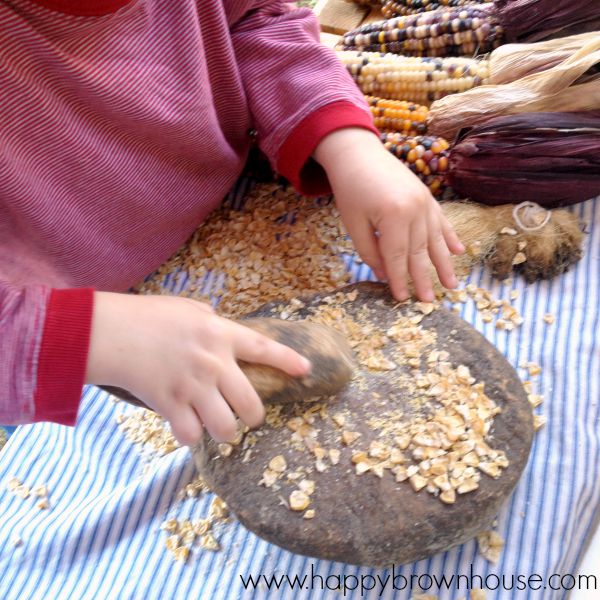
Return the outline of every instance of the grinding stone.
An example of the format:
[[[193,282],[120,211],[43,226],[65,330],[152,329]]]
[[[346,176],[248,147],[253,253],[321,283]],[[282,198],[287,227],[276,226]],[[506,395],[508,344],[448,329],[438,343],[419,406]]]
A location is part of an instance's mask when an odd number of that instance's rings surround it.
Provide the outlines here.
[[[370,472],[358,476],[351,461],[352,448],[337,444],[341,454],[339,464],[322,472],[314,472],[314,455],[290,448],[290,429],[265,424],[259,431],[249,459],[243,459],[247,451],[239,444],[228,457],[220,456],[216,443],[207,439],[194,449],[194,457],[201,474],[213,490],[224,499],[241,523],[259,536],[290,551],[318,558],[371,566],[385,566],[416,561],[464,542],[490,527],[501,506],[513,490],[526,464],[533,436],[532,411],[518,374],[498,351],[479,333],[456,315],[444,309],[438,309],[423,317],[420,327],[437,332],[437,349],[449,351],[451,366],[467,365],[476,381],[485,383],[485,392],[502,410],[494,419],[487,441],[494,449],[506,452],[509,464],[497,480],[482,473],[478,490],[457,496],[455,504],[445,504],[424,489],[416,493],[407,481],[398,483],[387,469],[381,479]],[[401,408],[408,418],[420,414],[395,386],[389,372],[371,371],[360,368],[368,385],[357,385],[354,380],[335,396],[327,399],[328,414],[345,409],[353,416],[353,430],[362,433],[360,450],[378,435],[367,424],[367,420],[392,408]],[[316,512],[313,519],[305,519],[301,512],[293,512],[284,504],[297,486],[284,477],[278,483],[280,490],[258,485],[270,460],[277,455],[285,456],[288,472],[304,468],[313,469],[308,478],[317,484],[309,506]],[[385,331],[409,306],[396,304],[382,284],[362,283],[341,289],[344,294],[356,290],[357,299],[343,305],[348,314],[356,316],[366,305],[371,313],[371,320]],[[327,298],[331,303],[332,293],[304,299],[304,306],[295,313],[298,318],[304,318]],[[317,421],[319,441],[340,433],[330,419]],[[253,316],[278,316],[278,304],[271,303],[256,311]],[[281,407],[281,414],[285,420],[297,414],[298,405],[286,404]],[[380,400],[374,401],[374,393],[379,394]]]
[[[265,318],[248,318],[239,322],[244,325],[294,349],[311,361],[312,368],[308,377],[294,378],[277,369],[267,366],[239,361],[240,367],[255,389],[264,404],[289,403],[316,396],[334,394],[344,386],[351,379],[354,367],[352,350],[343,336],[335,330],[320,324],[303,321],[298,322]]]
[[[277,368],[242,361],[238,361],[239,366],[257,392],[262,402],[266,404],[298,402],[310,397],[333,394],[342,388],[351,378],[354,367],[352,350],[343,336],[334,329],[317,323],[303,321],[295,322],[271,318],[256,318],[248,317],[240,321],[241,324],[292,348],[310,360],[312,367],[310,375],[300,378],[293,378]],[[148,408],[146,404],[126,390],[115,386],[99,386],[104,390],[134,405],[144,408]]]

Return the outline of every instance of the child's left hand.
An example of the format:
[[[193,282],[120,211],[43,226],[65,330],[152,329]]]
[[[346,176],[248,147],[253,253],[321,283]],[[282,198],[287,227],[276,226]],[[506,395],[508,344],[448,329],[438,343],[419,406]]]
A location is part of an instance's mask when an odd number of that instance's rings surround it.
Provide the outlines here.
[[[326,171],[343,221],[361,258],[372,268],[379,279],[387,279],[395,297],[400,300],[408,298],[408,274],[412,279],[416,294],[422,301],[432,301],[434,297],[430,271],[431,262],[436,269],[441,283],[448,288],[456,288],[457,282],[450,255],[464,253],[464,248],[438,204],[424,184],[404,165],[388,152],[374,133],[358,128],[348,128],[335,131],[324,138],[314,152],[314,157]]]

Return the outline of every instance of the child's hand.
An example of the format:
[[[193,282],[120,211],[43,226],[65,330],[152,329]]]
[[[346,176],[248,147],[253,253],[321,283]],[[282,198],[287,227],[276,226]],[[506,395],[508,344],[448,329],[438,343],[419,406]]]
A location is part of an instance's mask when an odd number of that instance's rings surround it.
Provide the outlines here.
[[[293,376],[304,376],[310,369],[310,363],[293,350],[241,325],[216,315],[209,306],[189,299],[165,296],[141,296],[96,292],[86,382],[119,386],[133,393],[170,422],[175,436],[182,445],[193,445],[199,441],[204,426],[216,441],[229,441],[237,434],[234,412],[250,427],[258,426],[264,420],[264,408],[256,392],[236,363],[236,359],[273,366]]]
[[[315,151],[314,157],[326,170],[343,221],[361,258],[372,268],[379,279],[387,279],[396,298],[403,300],[408,297],[408,274],[412,278],[417,296],[424,301],[432,301],[434,297],[429,264],[435,265],[440,281],[445,287],[454,288],[457,284],[449,253],[461,254],[464,248],[427,187],[397,159],[386,150],[374,134],[366,130],[354,128],[336,130],[324,138]]]

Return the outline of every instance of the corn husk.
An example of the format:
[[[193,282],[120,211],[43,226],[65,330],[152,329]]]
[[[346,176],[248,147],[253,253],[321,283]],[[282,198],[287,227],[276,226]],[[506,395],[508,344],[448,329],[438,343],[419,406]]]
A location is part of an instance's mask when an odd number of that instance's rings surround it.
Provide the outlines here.
[[[590,20],[598,22],[600,15],[598,0],[494,0],[494,4],[498,18],[505,32],[506,39],[511,42],[522,41],[539,41],[555,35],[566,29],[571,33],[576,33],[589,30],[587,26]]]
[[[599,34],[596,32],[574,35],[557,39],[533,43],[507,44],[500,46],[489,55],[490,83],[495,85],[509,83],[529,75],[550,69],[561,63],[591,42],[598,39]]]
[[[600,110],[583,113],[533,113],[495,118],[480,126],[461,131],[450,153],[449,182],[455,192],[476,201],[492,204],[531,201],[546,207],[551,207],[579,202],[600,194]]]
[[[600,62],[600,35],[592,35],[586,39],[578,49],[563,60],[550,68],[532,73],[506,84],[481,86],[460,94],[445,97],[433,103],[430,109],[428,124],[429,133],[452,140],[460,130],[466,127],[481,124],[491,117],[529,112],[581,112],[600,109],[600,77],[596,76],[586,77],[589,71]],[[540,64],[532,57],[532,64]]]

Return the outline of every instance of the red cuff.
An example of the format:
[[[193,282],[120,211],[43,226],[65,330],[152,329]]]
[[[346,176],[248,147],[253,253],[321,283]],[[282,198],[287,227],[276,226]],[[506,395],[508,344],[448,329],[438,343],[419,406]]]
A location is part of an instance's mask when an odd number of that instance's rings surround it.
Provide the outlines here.
[[[32,0],[37,4],[51,10],[77,16],[91,17],[96,16],[102,16],[116,12],[123,7],[131,2],[131,0]]]
[[[277,167],[278,172],[291,182],[298,191],[306,195],[317,195],[331,193],[331,189],[324,170],[311,156],[321,140],[330,133],[336,130],[349,127],[360,127],[370,130],[379,135],[369,114],[348,101],[337,101],[321,108],[310,114],[298,124],[287,138],[280,149]]]
[[[48,302],[41,345],[38,359],[37,382],[35,397],[35,421],[49,421],[66,425],[73,425],[76,419],[86,372],[93,306],[93,289],[78,289],[52,290]]]

